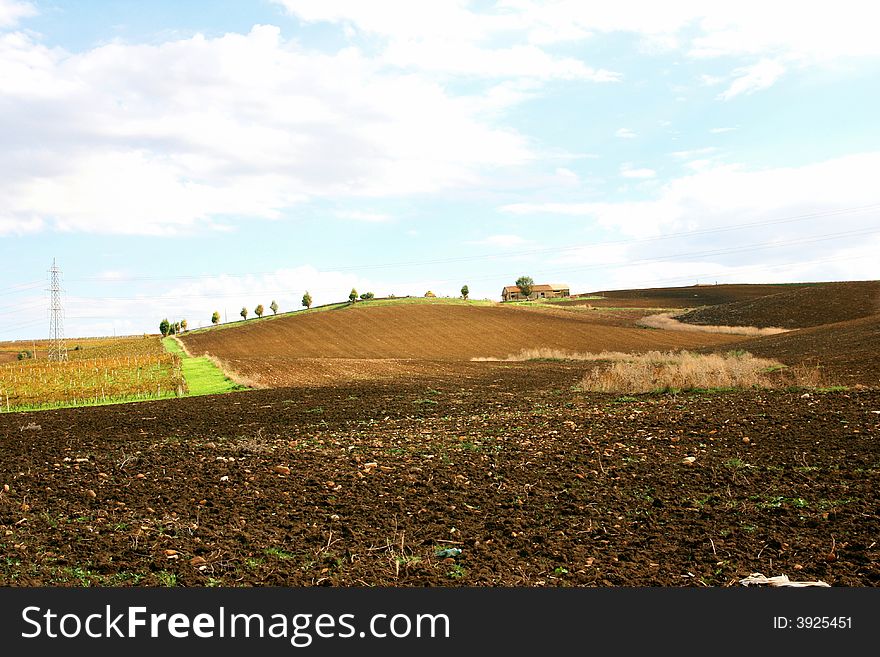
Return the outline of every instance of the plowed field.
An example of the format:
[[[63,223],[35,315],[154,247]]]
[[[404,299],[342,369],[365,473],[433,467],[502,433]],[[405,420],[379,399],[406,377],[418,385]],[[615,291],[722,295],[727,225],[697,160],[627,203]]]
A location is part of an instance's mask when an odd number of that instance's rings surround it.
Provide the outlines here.
[[[768,296],[696,309],[678,316],[679,321],[693,324],[739,326],[794,328],[805,328],[857,319],[880,312],[880,281],[861,281],[832,283],[785,290]]]
[[[802,287],[810,284],[796,285],[749,284],[723,284],[721,285],[698,285],[682,287],[656,288],[602,291],[590,293],[584,296],[601,296],[605,299],[580,299],[576,297],[563,303],[591,305],[595,307],[638,307],[687,308],[747,301]]]
[[[622,397],[572,391],[584,366],[566,363],[478,363],[482,373],[466,378],[243,392],[221,396],[0,416],[0,492],[0,585],[163,585],[620,586],[731,586],[751,572],[828,582],[835,587],[880,585],[880,439],[880,393],[873,391],[805,395],[787,392]],[[438,552],[449,547],[462,551],[452,557]]]
[[[359,380],[457,371],[449,365],[479,357],[502,358],[526,348],[547,347],[570,351],[629,351],[691,348],[708,345],[723,345],[737,340],[736,336],[662,331],[621,325],[622,320],[578,312],[532,310],[514,307],[457,306],[428,304],[375,307],[367,305],[246,323],[232,328],[194,332],[182,337],[191,354],[213,354],[239,374],[262,386],[309,385],[325,380]]]
[[[862,385],[880,387],[880,313],[859,319],[794,331],[788,333],[745,341],[732,347],[745,349],[757,356],[771,357],[790,365],[803,363],[819,365],[826,374],[829,383],[844,385]]]

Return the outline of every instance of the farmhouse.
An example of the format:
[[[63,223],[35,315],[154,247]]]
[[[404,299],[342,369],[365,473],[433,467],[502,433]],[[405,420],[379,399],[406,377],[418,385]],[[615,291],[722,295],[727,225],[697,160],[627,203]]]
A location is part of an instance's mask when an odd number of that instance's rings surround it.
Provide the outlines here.
[[[531,293],[528,298],[532,300],[538,299],[570,297],[570,289],[568,285],[539,284],[531,286]],[[514,285],[505,287],[502,292],[502,301],[521,300],[526,299],[519,287]]]

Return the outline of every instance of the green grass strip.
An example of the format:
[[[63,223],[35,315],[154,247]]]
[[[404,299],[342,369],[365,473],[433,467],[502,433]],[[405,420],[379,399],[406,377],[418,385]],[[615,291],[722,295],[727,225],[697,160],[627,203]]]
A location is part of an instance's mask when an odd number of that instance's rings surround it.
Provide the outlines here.
[[[186,383],[188,391],[187,396],[193,396],[219,394],[237,390],[243,390],[247,388],[232,381],[226,377],[222,370],[215,365],[208,356],[192,357],[186,354],[176,339],[172,337],[167,337],[162,340],[163,345],[168,352],[178,355],[181,360],[181,371]]]

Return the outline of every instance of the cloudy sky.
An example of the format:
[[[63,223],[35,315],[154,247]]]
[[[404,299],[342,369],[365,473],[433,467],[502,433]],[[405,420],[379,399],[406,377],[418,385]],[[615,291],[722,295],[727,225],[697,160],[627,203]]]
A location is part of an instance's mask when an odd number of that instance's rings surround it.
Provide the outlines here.
[[[525,273],[539,282],[566,283],[575,291],[724,282],[779,282],[880,278],[880,45],[872,3],[646,1],[429,0],[230,0],[79,2],[64,0],[0,0],[0,340],[47,335],[47,271],[55,257],[64,274],[67,336],[156,332],[160,318],[187,318],[191,327],[207,324],[213,311],[236,319],[241,308],[277,300],[282,310],[297,309],[307,288],[317,304],[345,299],[351,287],[376,293],[455,295],[467,283],[474,298],[498,298],[501,288]]]

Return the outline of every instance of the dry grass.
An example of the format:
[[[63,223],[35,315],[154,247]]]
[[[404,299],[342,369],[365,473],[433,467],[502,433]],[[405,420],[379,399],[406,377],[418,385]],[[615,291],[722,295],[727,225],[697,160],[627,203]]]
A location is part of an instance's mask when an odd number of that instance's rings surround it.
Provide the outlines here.
[[[236,371],[220,359],[213,355],[207,353],[203,355],[228,378],[227,379],[238,385],[253,389],[262,389],[267,388],[267,386],[251,378]]]
[[[643,318],[637,321],[637,325],[648,328],[681,331],[715,333],[756,336],[774,335],[787,332],[789,329],[770,327],[764,328],[737,326],[717,326],[690,324],[684,323],[674,319],[675,313],[663,313]]]
[[[794,386],[799,387],[819,387],[822,383],[818,368],[802,367],[789,368],[771,359],[757,358],[746,352],[729,352],[725,354],[697,354],[685,351],[663,353],[654,351],[643,354],[622,355],[588,373],[581,382],[581,387],[586,391],[625,393],[680,391],[699,389],[774,388]]]
[[[600,360],[609,360],[627,356],[621,352],[579,353],[544,347],[540,348],[523,349],[519,353],[510,355],[504,358],[486,357],[471,358],[472,361],[488,362],[517,362],[535,360],[595,361]]]

